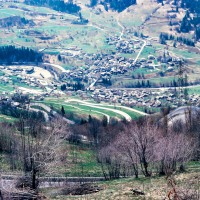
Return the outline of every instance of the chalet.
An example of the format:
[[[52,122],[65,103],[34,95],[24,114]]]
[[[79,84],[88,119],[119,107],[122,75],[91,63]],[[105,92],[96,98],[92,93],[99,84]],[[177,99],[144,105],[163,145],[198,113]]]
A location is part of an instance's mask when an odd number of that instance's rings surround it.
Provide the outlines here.
[[[26,73],[29,74],[33,74],[35,72],[34,67],[30,67],[32,68],[26,69]]]
[[[156,59],[155,56],[151,55],[148,55],[148,59],[151,60],[155,60]]]

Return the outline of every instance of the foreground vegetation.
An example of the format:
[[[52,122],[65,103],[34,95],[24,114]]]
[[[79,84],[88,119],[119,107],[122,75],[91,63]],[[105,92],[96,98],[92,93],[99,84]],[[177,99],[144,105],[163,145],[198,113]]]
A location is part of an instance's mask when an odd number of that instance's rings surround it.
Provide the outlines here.
[[[65,196],[62,191],[62,189],[54,188],[40,190],[49,198],[52,199],[97,199],[102,200],[106,199],[110,200],[115,199],[124,199],[128,200],[135,199],[141,200],[146,199],[158,200],[163,199],[168,199],[168,193],[172,190],[172,186],[169,183],[170,178],[154,176],[150,178],[142,178],[138,179],[130,178],[118,179],[116,180],[104,182],[97,184],[104,189],[97,193],[79,196]],[[184,173],[178,173],[174,174],[171,178],[176,181],[176,186],[177,190],[182,197],[185,193],[185,199],[198,199],[199,185],[199,180],[198,182],[199,177],[200,163],[192,163],[187,167],[187,171]],[[134,194],[133,190],[139,191],[144,193],[144,195]],[[193,198],[192,196],[193,193]]]
[[[39,187],[38,182],[41,177],[78,177],[79,182],[85,177],[103,177],[107,181],[98,183],[98,193],[84,196],[84,198],[111,199],[121,198],[124,199],[145,199],[158,199],[166,197],[166,195],[172,196],[177,195],[183,199],[188,195],[187,198],[197,200],[197,196],[200,164],[199,163],[199,119],[200,113],[196,111],[195,115],[189,115],[193,111],[188,108],[188,112],[185,111],[185,120],[183,124],[177,121],[172,126],[168,121],[167,115],[169,110],[163,109],[161,115],[148,117],[144,117],[136,121],[129,122],[125,121],[120,122],[116,121],[108,124],[106,117],[101,121],[90,116],[87,120],[83,120],[78,124],[69,126],[60,118],[53,117],[50,122],[45,122],[39,121],[26,113],[21,113],[19,121],[12,124],[2,123],[0,130],[0,160],[2,176],[4,173],[12,175],[20,172],[24,178],[17,178],[17,185],[12,185],[16,192],[20,192],[23,185],[26,189],[30,188],[34,191],[34,195],[39,195],[37,194]],[[41,188],[41,192],[51,199],[57,198],[62,199],[70,199],[69,190],[74,189],[81,183],[73,184],[64,185],[55,188],[52,186],[50,190]],[[82,194],[87,194],[88,185],[82,192]],[[5,187],[1,188],[4,195],[5,193]],[[76,199],[83,198],[75,195]]]

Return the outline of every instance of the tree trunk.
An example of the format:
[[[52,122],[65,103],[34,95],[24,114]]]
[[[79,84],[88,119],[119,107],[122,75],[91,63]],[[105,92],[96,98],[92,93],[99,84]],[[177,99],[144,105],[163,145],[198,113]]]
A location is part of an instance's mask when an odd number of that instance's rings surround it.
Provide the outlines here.
[[[164,168],[164,161],[162,159],[160,166],[159,172],[159,176],[163,176],[166,175]]]
[[[148,164],[145,159],[143,164],[144,166],[145,175],[146,177],[150,177],[151,175],[148,171]]]
[[[37,178],[37,173],[36,169],[33,169],[32,174],[32,189],[35,190],[37,189],[37,182],[36,184]]]
[[[134,174],[136,179],[138,179],[139,175],[138,171],[138,167],[135,166],[135,164],[133,164]]]

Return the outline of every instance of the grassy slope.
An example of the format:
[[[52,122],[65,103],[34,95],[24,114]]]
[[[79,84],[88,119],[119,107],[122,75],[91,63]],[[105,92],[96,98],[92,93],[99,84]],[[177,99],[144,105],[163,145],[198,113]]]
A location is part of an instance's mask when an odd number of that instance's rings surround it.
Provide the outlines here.
[[[121,200],[131,200],[133,199],[142,200],[146,199],[151,200],[159,200],[167,198],[167,195],[171,188],[167,183],[166,177],[160,177],[156,176],[151,178],[146,178],[142,177],[137,180],[133,178],[128,178],[111,181],[104,182],[97,185],[102,186],[103,190],[97,193],[81,196],[62,196],[52,197],[57,190],[58,189],[47,189],[42,191],[51,199],[81,199],[85,199],[112,200],[116,199]],[[200,177],[199,173],[200,167],[200,163],[191,162],[193,163],[188,164],[187,168],[187,172],[181,174],[177,173],[174,177],[176,181],[177,185],[176,187],[178,192],[180,190],[186,192],[193,190],[198,192],[199,186],[198,180]],[[131,189],[142,191],[145,193],[145,196],[135,196],[131,191]]]
[[[0,114],[0,122],[8,122],[13,123],[11,122],[15,122],[19,119],[9,116]]]
[[[8,8],[8,6],[14,4],[8,2],[0,9],[0,13],[3,17],[7,13],[12,16],[15,15],[19,15],[33,20],[37,22],[35,27],[28,29],[34,30],[38,30],[50,36],[58,36],[54,42],[48,42],[41,41],[31,36],[23,35],[24,30],[16,27],[11,28],[10,33],[4,33],[2,30],[2,43],[11,44],[18,44],[26,46],[36,46],[39,48],[43,48],[48,45],[50,49],[46,49],[46,52],[53,53],[57,53],[61,50],[53,49],[59,46],[63,48],[75,45],[83,49],[84,52],[93,53],[103,51],[109,52],[115,50],[114,46],[110,46],[106,44],[105,39],[108,35],[120,35],[122,29],[117,22],[118,18],[121,24],[128,29],[132,28],[140,32],[143,32],[151,37],[152,36],[158,37],[161,30],[162,31],[169,30],[168,21],[159,27],[159,29],[152,29],[151,22],[156,22],[159,20],[154,16],[164,17],[163,12],[166,13],[171,8],[167,5],[159,8],[159,9],[150,20],[146,23],[144,27],[140,26],[145,20],[159,5],[154,2],[150,2],[146,0],[138,0],[137,4],[136,6],[132,6],[127,10],[121,13],[113,12],[107,12],[100,6],[101,11],[102,11],[100,15],[95,14],[95,9],[91,9],[85,5],[89,3],[84,0],[78,0],[78,2],[82,8],[82,15],[91,22],[87,25],[72,25],[70,22],[78,17],[63,13],[61,19],[58,15],[62,14],[53,10],[42,7],[36,7],[25,5],[21,3],[15,3],[19,8],[19,9]],[[175,49],[169,46],[169,50],[180,56],[188,58],[194,58],[195,62],[199,62],[199,58],[197,54],[180,48]],[[163,50],[165,48],[157,42],[153,42],[153,47],[145,47],[144,51],[142,52],[141,57],[146,57],[150,54],[158,54],[154,53],[159,49]],[[30,16],[27,12],[20,10],[23,6],[34,12],[55,14],[55,19],[51,19],[50,16],[46,17],[37,17]],[[147,70],[144,74],[152,74],[151,70]],[[135,57],[136,53],[132,55],[125,55],[128,57]],[[133,37],[133,34],[126,35],[123,37]],[[193,73],[188,76],[194,77]],[[72,36],[73,40],[68,37],[68,36]],[[156,81],[152,79],[152,83]],[[162,21],[164,19],[158,19]],[[177,17],[181,17],[181,15]]]
[[[99,163],[97,163],[96,158],[94,151],[93,151],[86,147],[82,147],[78,145],[69,145],[71,150],[69,155],[68,158],[69,162],[70,160],[68,167],[65,171],[65,175],[71,177],[76,176],[74,177],[79,177],[86,176],[84,177],[93,176],[98,176],[96,177],[102,176],[102,174],[101,167]]]

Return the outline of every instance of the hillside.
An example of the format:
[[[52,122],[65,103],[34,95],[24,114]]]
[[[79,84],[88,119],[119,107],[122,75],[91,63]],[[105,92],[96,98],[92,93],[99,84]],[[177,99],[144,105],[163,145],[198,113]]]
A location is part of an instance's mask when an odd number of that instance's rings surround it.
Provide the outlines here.
[[[44,99],[44,96],[61,95],[68,93],[77,95],[80,98],[86,99],[88,98],[96,102],[109,103],[127,106],[135,107],[148,112],[152,112],[169,103],[173,107],[177,107],[179,103],[176,99],[177,94],[169,88],[179,86],[179,68],[181,59],[184,67],[184,75],[186,82],[182,81],[182,87],[188,87],[188,96],[189,102],[198,106],[199,82],[199,42],[194,39],[195,28],[193,28],[188,32],[183,33],[179,31],[183,19],[186,14],[186,10],[181,5],[180,1],[176,2],[163,2],[142,0],[138,0],[137,3],[124,1],[127,8],[120,11],[116,11],[109,6],[107,11],[104,6],[99,1],[92,8],[89,1],[78,0],[64,5],[76,5],[81,8],[79,13],[71,13],[66,10],[59,12],[64,2],[53,8],[53,1],[26,1],[25,4],[19,2],[13,3],[7,2],[1,5],[0,13],[3,26],[1,29],[1,46],[5,46],[10,45],[18,47],[28,47],[33,50],[37,51],[43,55],[42,62],[46,64],[39,64],[44,67],[48,64],[48,68],[42,69],[49,71],[54,79],[53,83],[43,79],[44,75],[42,74],[39,81],[32,79],[35,75],[27,77],[23,76],[23,81],[15,72],[9,73],[6,69],[2,69],[2,73],[6,74],[7,78],[2,78],[2,88],[9,92],[13,92],[18,88],[24,92],[32,91],[32,93],[42,95],[39,99]],[[102,117],[102,110],[97,110],[97,112],[90,111],[95,116]],[[68,113],[72,112],[78,113],[79,106],[73,109],[68,107]],[[116,5],[112,5],[113,1],[105,1],[107,5],[111,5],[115,6],[120,4],[115,1]],[[81,108],[81,116],[85,116],[87,109]],[[190,13],[191,18],[195,11],[191,10]],[[173,97],[168,98],[165,93]],[[155,100],[153,93],[158,97]],[[137,88],[143,88],[143,90],[137,90]],[[178,7],[178,12],[176,9],[176,3]],[[92,93],[87,93],[88,89]],[[114,117],[111,113],[110,117]],[[145,96],[148,96],[148,101]],[[189,91],[195,91],[195,93]]]
[[[162,199],[181,200],[199,200],[200,140],[200,22],[200,0],[28,0],[12,1],[2,0],[0,4],[0,188],[0,199],[94,199],[111,200],[120,199],[124,200],[135,199],[141,200],[148,199],[158,200]]]

